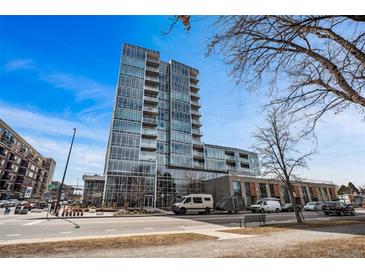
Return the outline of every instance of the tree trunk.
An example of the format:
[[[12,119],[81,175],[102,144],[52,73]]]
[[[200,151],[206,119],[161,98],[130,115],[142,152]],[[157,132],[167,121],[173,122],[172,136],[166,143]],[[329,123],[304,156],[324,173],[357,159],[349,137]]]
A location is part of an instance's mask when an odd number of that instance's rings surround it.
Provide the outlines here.
[[[290,182],[288,181],[286,182],[290,198],[292,204],[294,209],[295,214],[297,221],[298,224],[302,224],[303,222],[302,218],[299,212],[299,209],[294,196],[293,192],[293,188]]]

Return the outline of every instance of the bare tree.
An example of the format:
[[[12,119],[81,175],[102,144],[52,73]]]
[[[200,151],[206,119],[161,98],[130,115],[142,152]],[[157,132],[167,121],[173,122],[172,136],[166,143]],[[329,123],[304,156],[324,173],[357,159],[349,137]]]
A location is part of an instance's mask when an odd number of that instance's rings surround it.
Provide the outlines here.
[[[315,152],[313,148],[308,152],[302,153],[299,149],[308,139],[304,136],[291,131],[295,122],[291,119],[288,119],[284,114],[273,108],[268,111],[268,114],[266,120],[267,126],[259,128],[254,136],[256,143],[256,149],[261,159],[260,163],[264,174],[273,174],[279,178],[284,183],[288,190],[289,195],[295,211],[296,218],[298,223],[302,223],[303,221],[298,209],[298,207],[293,192],[293,187],[291,183],[294,176],[293,172],[297,169],[307,167],[307,160]]]
[[[221,16],[216,22],[216,33],[208,45],[208,55],[218,50],[225,55],[225,60],[232,68],[231,72],[236,81],[255,89],[263,81],[273,84],[269,93],[270,97],[269,105],[279,105],[282,109],[295,113],[305,114],[311,123],[313,129],[319,118],[329,110],[341,111],[347,107],[353,106],[365,112],[365,99],[364,95],[365,83],[365,16]]]
[[[191,171],[186,173],[187,188],[188,194],[197,193],[201,193],[203,189],[203,181],[204,177],[202,173],[200,172],[195,172]]]

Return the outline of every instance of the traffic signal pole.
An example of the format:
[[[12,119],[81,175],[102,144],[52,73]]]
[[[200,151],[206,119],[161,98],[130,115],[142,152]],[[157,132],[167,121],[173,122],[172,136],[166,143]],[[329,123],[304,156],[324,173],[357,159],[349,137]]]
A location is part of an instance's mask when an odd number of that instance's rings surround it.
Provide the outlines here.
[[[62,190],[63,187],[66,174],[69,161],[72,149],[75,136],[76,132],[76,128],[73,128],[73,135],[69,151],[67,159],[66,164],[63,175],[60,187],[58,192],[58,196],[57,201],[55,208],[55,213],[57,217],[58,215],[58,211],[60,208],[60,201]]]

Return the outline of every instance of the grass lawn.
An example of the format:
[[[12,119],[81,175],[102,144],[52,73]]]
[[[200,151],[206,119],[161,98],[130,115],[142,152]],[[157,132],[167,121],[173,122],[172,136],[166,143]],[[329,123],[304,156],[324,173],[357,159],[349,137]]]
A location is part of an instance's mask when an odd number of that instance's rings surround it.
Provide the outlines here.
[[[232,229],[219,230],[222,232],[233,233],[247,235],[260,235],[286,231],[290,229],[308,229],[318,227],[336,226],[343,225],[364,224],[364,221],[358,220],[328,220],[324,221],[308,221],[303,224],[290,223],[282,224],[272,224],[263,226]]]
[[[111,249],[134,248],[152,246],[161,246],[178,245],[193,241],[199,241],[217,239],[214,237],[193,233],[181,233],[177,234],[169,234],[137,236],[123,237],[103,238],[76,240],[24,244],[0,245],[0,257],[46,257],[50,255],[55,255],[59,254],[62,258],[62,253],[66,252],[87,251],[101,249]]]

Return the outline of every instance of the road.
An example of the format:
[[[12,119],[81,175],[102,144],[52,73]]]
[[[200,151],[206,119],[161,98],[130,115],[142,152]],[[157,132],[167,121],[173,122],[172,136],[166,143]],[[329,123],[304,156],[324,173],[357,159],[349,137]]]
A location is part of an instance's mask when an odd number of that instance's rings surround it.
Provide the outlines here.
[[[78,224],[81,228],[75,228],[75,225],[62,219],[52,219],[50,220],[33,218],[38,215],[33,213],[31,216],[27,215],[22,216],[16,215],[0,215],[0,243],[19,242],[35,241],[37,239],[44,241],[48,239],[64,239],[90,237],[113,236],[158,233],[191,231],[195,232],[221,229],[239,227],[239,220],[243,218],[244,214],[217,214],[207,215],[171,216],[131,217],[109,218],[86,218],[72,219],[72,221]],[[295,220],[294,213],[273,213],[267,215],[267,223],[290,222]],[[305,220],[337,218],[332,216],[326,216],[322,213],[310,212],[303,212]],[[365,210],[358,210],[355,218],[360,218],[365,220]],[[347,216],[342,218],[348,218],[350,219],[355,217]]]

